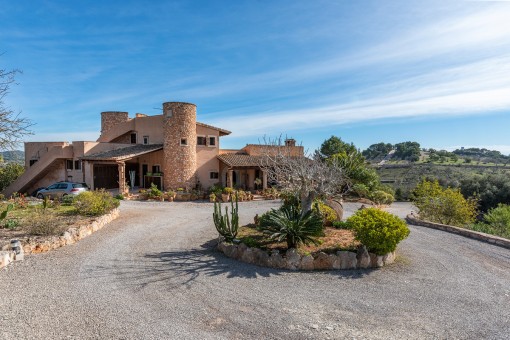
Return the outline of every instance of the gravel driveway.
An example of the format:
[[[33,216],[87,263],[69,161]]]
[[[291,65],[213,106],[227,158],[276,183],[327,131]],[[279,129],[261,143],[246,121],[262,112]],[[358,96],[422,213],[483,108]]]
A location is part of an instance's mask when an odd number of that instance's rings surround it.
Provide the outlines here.
[[[213,249],[216,233],[212,224],[212,205],[208,203],[172,203],[122,202],[121,217],[103,229],[74,245],[44,254],[30,256],[0,272],[0,338],[43,339],[225,339],[329,339],[351,338],[362,339],[420,339],[424,338],[501,339],[510,338],[510,250],[436,230],[411,226],[411,235],[399,246],[399,255],[395,264],[381,269],[302,273],[269,269],[237,262],[227,258]],[[276,202],[240,202],[241,223],[251,222],[255,214],[276,206]],[[411,209],[409,204],[395,204],[391,210],[402,216]],[[347,215],[357,208],[357,204],[346,204]]]

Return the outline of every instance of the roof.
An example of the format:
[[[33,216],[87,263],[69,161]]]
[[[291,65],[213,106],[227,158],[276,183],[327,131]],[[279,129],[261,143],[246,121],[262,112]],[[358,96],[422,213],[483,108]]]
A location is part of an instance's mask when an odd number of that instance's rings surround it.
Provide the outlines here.
[[[139,156],[148,153],[164,149],[163,148],[163,144],[151,144],[147,145],[139,144],[134,145],[126,147],[113,150],[106,151],[81,157],[82,160],[124,160]]]
[[[220,132],[220,136],[223,136],[231,134],[231,131],[223,129],[210,125],[198,122],[196,122],[196,125],[212,129],[216,130]]]
[[[260,166],[264,156],[252,156],[245,154],[232,153],[230,154],[222,154],[217,156],[218,159],[227,165],[233,167],[251,167]]]

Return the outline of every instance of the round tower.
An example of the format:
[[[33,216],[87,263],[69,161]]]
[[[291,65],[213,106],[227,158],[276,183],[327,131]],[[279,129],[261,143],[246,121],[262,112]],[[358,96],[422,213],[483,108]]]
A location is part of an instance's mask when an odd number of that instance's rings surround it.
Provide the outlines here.
[[[196,105],[188,103],[178,102],[168,102],[163,104],[163,129],[164,145],[163,149],[164,155],[163,169],[164,175],[164,185],[165,189],[173,189],[182,188],[191,189],[195,184],[196,160],[196,144],[197,140],[196,131]]]
[[[114,126],[118,124],[129,120],[128,113],[129,112],[111,111],[107,111],[105,112],[101,112],[101,133],[107,132],[109,130]]]

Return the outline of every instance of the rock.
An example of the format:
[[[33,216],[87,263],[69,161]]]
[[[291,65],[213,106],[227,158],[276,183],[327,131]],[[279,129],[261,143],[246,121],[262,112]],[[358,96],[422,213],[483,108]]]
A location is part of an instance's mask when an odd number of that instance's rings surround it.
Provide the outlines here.
[[[299,269],[304,270],[313,270],[314,268],[314,259],[312,255],[306,255],[301,258]]]
[[[226,246],[225,242],[219,242],[217,246],[217,249],[223,253],[225,253],[226,249]]]
[[[233,244],[225,244],[225,249],[224,254],[228,257],[233,258],[237,258],[238,256],[238,246]]]
[[[269,266],[269,260],[270,258],[267,252],[263,250],[258,248],[254,248],[255,254],[254,253],[255,260],[255,264],[265,267]]]
[[[333,264],[335,257],[334,255],[329,255],[323,252],[320,252],[316,258],[314,260],[314,269],[331,269],[333,266]]]
[[[395,259],[395,252],[391,252],[384,255],[383,254],[382,260],[384,265],[387,265],[393,263]]]
[[[371,267],[374,268],[383,267],[384,263],[383,262],[383,256],[379,256],[375,254],[371,253],[369,253],[371,261]]]
[[[340,269],[352,269],[356,268],[357,262],[356,253],[347,251],[338,251],[337,254],[340,260]]]
[[[337,255],[332,255],[330,256],[334,256],[332,267],[335,269],[341,269],[341,257]]]
[[[14,252],[10,251],[0,251],[0,268],[2,268],[6,266],[11,263],[14,259]]]
[[[240,256],[241,261],[252,264],[255,263],[255,253],[254,248],[246,248],[242,253]],[[239,249],[241,248],[240,246]]]
[[[360,268],[366,268],[370,267],[371,261],[370,256],[366,248],[367,247],[363,245],[358,248],[357,255],[356,254],[357,262],[357,267]]]
[[[325,203],[328,206],[333,209],[336,213],[337,217],[336,221],[341,221],[343,217],[343,212],[344,212],[342,200],[334,199],[330,199],[332,200],[326,200]]]
[[[286,266],[286,262],[281,255],[280,255],[278,250],[273,250],[270,257],[269,262],[270,267],[275,268],[285,268]]]
[[[287,250],[286,255],[286,268],[292,270],[297,270],[299,267],[301,261],[301,257],[295,248],[292,248]]]

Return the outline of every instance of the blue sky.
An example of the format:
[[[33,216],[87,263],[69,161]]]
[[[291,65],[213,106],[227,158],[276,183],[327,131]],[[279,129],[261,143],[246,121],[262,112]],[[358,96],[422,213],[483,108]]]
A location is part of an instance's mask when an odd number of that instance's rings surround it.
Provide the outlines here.
[[[113,110],[159,114],[162,102],[185,101],[197,104],[199,121],[232,130],[232,135],[222,139],[222,148],[234,148],[257,142],[265,135],[294,137],[309,149],[315,149],[326,139],[335,134],[363,149],[376,142],[419,141],[424,147],[447,148],[462,146],[489,147],[510,154],[510,1],[242,1],[52,1],[20,2],[0,0],[0,68],[23,70],[5,102],[35,122],[30,140],[94,140],[99,136],[101,111]]]

